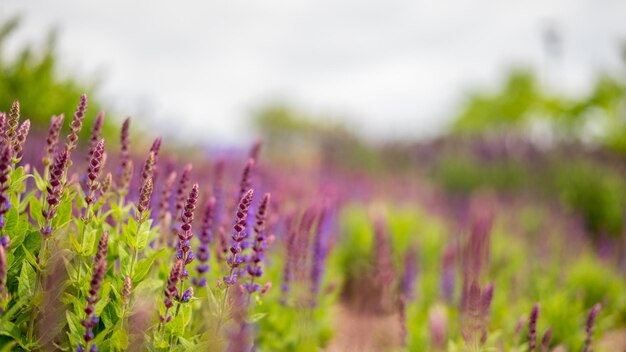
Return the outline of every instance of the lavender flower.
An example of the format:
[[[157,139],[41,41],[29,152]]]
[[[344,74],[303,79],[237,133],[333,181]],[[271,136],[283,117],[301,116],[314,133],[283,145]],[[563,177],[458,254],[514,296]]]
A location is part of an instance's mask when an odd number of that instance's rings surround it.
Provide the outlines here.
[[[0,136],[5,136],[5,132],[7,123],[7,118],[6,113],[2,112],[0,112]],[[0,140],[4,141],[5,139],[4,137],[0,137]]]
[[[43,160],[44,166],[48,167],[52,164],[54,160],[54,156],[57,151],[57,147],[60,133],[64,119],[64,114],[57,116],[52,116],[48,133],[46,140],[46,154]]]
[[[18,100],[15,100],[12,105],[9,112],[9,116],[6,125],[6,130],[5,132],[6,140],[9,144],[13,144],[13,140],[16,134],[19,125],[20,113],[20,104]]]
[[[160,316],[160,319],[163,324],[165,324],[171,320],[172,316],[168,315],[168,312],[171,307],[173,307],[173,300],[179,297],[177,286],[183,272],[184,264],[182,259],[178,259],[174,264],[170,272],[166,286],[164,290],[165,299],[164,300],[164,304],[166,308],[165,314]]]
[[[85,218],[89,218],[89,210],[91,205],[95,200],[96,193],[98,186],[97,179],[100,177],[104,153],[104,139],[101,139],[95,146],[90,159],[88,166],[86,178],[85,201],[87,204],[87,208]]]
[[[10,146],[8,142],[3,142],[5,143],[0,144],[0,230],[4,228],[5,224],[5,219],[4,217],[6,213],[10,208],[10,202],[9,196],[7,192],[9,188],[9,176],[11,169],[11,162],[12,158]]]
[[[193,296],[193,294],[194,292],[192,287],[189,287],[188,289],[184,291],[182,296],[181,297],[180,301],[183,302],[189,302]]]
[[[193,277],[192,282],[201,288],[206,286],[207,279],[205,276],[209,269],[208,261],[210,257],[209,245],[212,240],[213,219],[216,201],[214,197],[211,197],[207,202],[205,206],[201,230],[199,236],[200,244],[197,257],[199,262],[196,266],[198,277]]]
[[[137,205],[136,220],[141,223],[146,218],[144,213],[148,209],[150,205],[150,201],[153,190],[152,178],[148,178],[144,180],[142,187],[141,186],[139,199]]]
[[[150,149],[150,152],[153,152],[155,156],[155,160],[157,159],[159,154],[162,142],[162,138],[161,137],[157,137],[153,142],[153,143]]]
[[[31,126],[30,120],[25,120],[20,126],[16,134],[12,144],[13,151],[13,155],[15,162],[19,162],[21,158],[22,150],[30,129],[30,124]]]
[[[46,191],[46,202],[42,210],[42,214],[45,220],[45,225],[42,227],[41,232],[44,237],[49,237],[52,233],[51,222],[56,214],[56,211],[60,203],[65,186],[65,173],[67,169],[69,161],[69,154],[67,149],[65,149],[60,153],[58,154],[52,167],[50,172],[48,185]]]
[[[234,231],[232,237],[233,242],[230,248],[231,255],[227,258],[227,263],[231,270],[228,276],[224,278],[224,282],[229,285],[233,285],[237,280],[239,266],[244,262],[244,258],[240,255],[243,250],[242,243],[247,237],[246,228],[248,212],[250,205],[252,202],[254,194],[254,190],[250,188],[241,199],[237,208],[236,215],[236,220],[233,227]]]
[[[77,146],[78,136],[82,128],[84,118],[87,106],[87,97],[84,93],[83,95],[81,95],[79,103],[77,107],[72,121],[70,125],[71,133],[67,136],[66,149],[69,155]]]
[[[267,246],[265,229],[267,216],[267,211],[269,206],[270,194],[266,192],[257,211],[254,228],[253,228],[255,236],[252,248],[252,254],[250,258],[249,263],[247,266],[247,271],[250,276],[250,282],[245,286],[249,293],[255,292],[260,290],[260,285],[254,282],[255,278],[261,277],[263,272],[260,264],[264,257],[264,252]]]
[[[85,348],[90,347],[90,343],[94,338],[93,328],[97,326],[100,318],[95,315],[95,304],[99,301],[98,293],[103,283],[107,265],[107,260],[101,260],[95,263],[95,265],[90,284],[90,289],[87,298],[88,305],[84,310],[86,314],[86,319],[82,320],[81,323],[85,328],[85,334],[82,336],[85,343]],[[95,344],[88,350],[92,351],[95,350]],[[82,346],[78,347],[82,349]]]
[[[598,314],[602,307],[600,303],[593,306],[588,315],[585,327],[586,339],[583,348],[583,352],[591,352],[592,350],[593,335],[595,323]]]
[[[87,157],[87,161],[90,161],[100,140],[101,131],[104,123],[105,113],[101,111],[96,117],[92,128],[91,133],[89,144],[89,152]]]
[[[535,304],[532,309],[530,314],[528,326],[528,345],[529,351],[534,351],[536,347],[537,341],[537,324],[539,313],[539,304]]]
[[[159,225],[163,228],[168,228],[171,215],[169,212],[169,202],[173,188],[176,177],[176,172],[172,171],[169,175],[164,184],[159,202],[159,212],[158,217]]]
[[[182,224],[179,232],[178,233],[177,255],[177,259],[182,260],[184,264],[182,278],[188,276],[185,266],[192,262],[194,258],[194,254],[191,250],[191,246],[190,242],[193,236],[192,231],[191,233],[195,209],[199,195],[199,187],[197,183],[192,186],[192,189],[187,198],[184,210],[181,215]]]

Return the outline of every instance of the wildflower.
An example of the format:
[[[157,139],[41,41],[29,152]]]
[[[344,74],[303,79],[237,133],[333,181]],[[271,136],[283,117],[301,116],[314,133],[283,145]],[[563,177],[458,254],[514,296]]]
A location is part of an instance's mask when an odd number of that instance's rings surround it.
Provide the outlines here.
[[[10,207],[9,196],[7,193],[9,188],[9,176],[11,169],[11,163],[12,157],[11,150],[10,146],[8,142],[3,142],[5,143],[0,144],[0,229],[4,228],[5,224],[5,220],[4,216]]]
[[[130,138],[129,134],[130,122],[130,118],[126,118],[123,123],[120,134],[120,167],[118,171],[118,186],[121,192],[121,193],[125,194],[132,178],[133,168],[132,162],[130,158]]]
[[[137,204],[136,220],[140,222],[145,219],[144,212],[149,208],[151,196],[153,191],[153,187],[152,178],[148,178],[144,180],[142,187],[141,185],[139,200]]]
[[[255,237],[253,243],[252,252],[253,252],[250,258],[250,262],[247,266],[247,271],[251,278],[249,283],[246,287],[249,293],[261,290],[259,284],[254,284],[254,279],[262,276],[263,271],[260,263],[263,259],[263,255],[266,247],[267,247],[265,230],[267,214],[270,198],[270,194],[266,192],[257,211],[254,228]]]
[[[79,103],[77,107],[70,126],[71,131],[69,135],[67,136],[66,149],[69,155],[77,146],[78,136],[82,128],[84,118],[87,106],[87,97],[84,93],[83,95],[81,95]]]
[[[105,177],[100,185],[100,187],[99,191],[101,197],[105,195],[111,188],[112,184],[112,175],[109,171]]]
[[[94,148],[88,165],[86,181],[85,197],[85,201],[87,204],[88,209],[95,200],[95,193],[98,188],[98,184],[96,180],[100,177],[104,152],[104,139],[100,139]],[[86,214],[86,218],[88,218],[90,214]]]
[[[30,120],[25,120],[20,126],[16,134],[12,144],[13,152],[13,156],[17,163],[21,158],[22,150],[30,129],[30,124],[31,126]]]
[[[96,263],[102,260],[106,260],[108,251],[108,247],[109,233],[108,231],[103,231],[103,232],[98,243],[97,249],[94,261]]]
[[[171,216],[169,212],[169,201],[172,191],[176,177],[176,173],[174,171],[170,173],[163,186],[162,192],[159,203],[159,213],[158,217],[159,225],[164,228],[168,227],[166,223]]]
[[[153,178],[154,169],[156,162],[155,152],[151,151],[150,151],[148,156],[145,162],[143,167],[141,177],[142,175],[142,182],[149,178]]]
[[[57,151],[58,140],[64,119],[64,114],[56,116],[52,116],[48,133],[46,140],[46,154],[43,160],[44,165],[47,167],[51,165],[54,160],[54,156]]]
[[[183,270],[184,262],[179,258],[174,264],[170,272],[166,286],[164,290],[165,299],[164,300],[164,304],[166,308],[165,314],[160,316],[161,322],[166,323],[170,321],[173,317],[168,315],[168,312],[171,307],[173,307],[173,299],[179,298],[177,287],[176,287],[181,277]]]
[[[210,259],[209,245],[212,240],[212,230],[214,210],[216,201],[214,197],[211,197],[207,202],[205,206],[201,230],[199,235],[200,245],[198,251],[198,260],[199,262],[196,266],[198,277],[193,278],[193,283],[200,287],[206,286],[207,279],[204,276],[209,270],[208,260]]]
[[[157,159],[159,154],[162,142],[162,138],[161,137],[157,137],[153,142],[153,143],[150,149],[150,152],[153,152],[155,157],[155,161]]]
[[[15,100],[12,105],[9,112],[8,119],[6,123],[6,127],[5,134],[6,140],[9,144],[13,144],[13,140],[16,134],[19,125],[20,113],[20,104],[18,100]]]
[[[238,196],[238,200],[243,198],[245,194],[248,190],[252,188],[252,184],[251,179],[252,173],[255,163],[255,159],[248,159],[244,169],[240,183],[240,188]]]
[[[401,292],[407,299],[411,300],[414,298],[415,284],[417,277],[417,255],[416,251],[414,247],[410,247],[407,251],[404,260],[404,269],[401,284]]]
[[[191,233],[195,209],[199,194],[199,187],[197,183],[192,186],[192,187],[185,204],[184,210],[181,215],[182,224],[179,233],[178,231],[177,259],[184,261],[183,262],[183,273],[180,277],[184,278],[188,276],[185,266],[192,262],[195,257],[191,250],[190,242],[193,236],[192,231]]]
[[[319,215],[318,222],[313,241],[313,249],[311,269],[311,292],[313,299],[312,304],[316,304],[315,299],[319,293],[320,283],[324,266],[324,262],[328,251],[325,244],[328,231],[331,223],[328,208],[323,208]]]
[[[127,275],[124,280],[123,285],[122,292],[121,290],[122,297],[122,301],[126,304],[130,302],[130,298],[132,293],[132,281],[131,277]]]
[[[228,276],[224,278],[224,282],[229,285],[234,284],[237,280],[239,265],[243,263],[245,259],[240,255],[243,250],[242,243],[247,238],[246,228],[248,212],[250,205],[252,202],[254,194],[254,190],[250,189],[243,196],[240,201],[236,211],[236,220],[233,227],[234,231],[232,237],[233,242],[230,248],[231,255],[227,258],[227,263],[231,270]]]
[[[530,315],[528,325],[528,345],[529,351],[534,351],[536,347],[537,339],[537,324],[539,313],[539,304],[535,304],[532,309]]]
[[[45,220],[45,224],[41,231],[41,232],[44,237],[48,237],[52,234],[51,221],[54,217],[58,206],[61,200],[65,185],[65,174],[69,161],[68,149],[64,149],[61,153],[58,154],[52,167],[50,172],[48,185],[46,189],[46,202],[42,211],[42,214]]]
[[[7,125],[7,118],[6,113],[2,112],[0,112],[0,136],[4,136]],[[3,137],[1,138],[0,139],[2,141],[4,141],[6,139]]]
[[[549,352],[549,348],[552,337],[552,328],[548,328],[544,333],[542,338],[541,347],[541,352]]]
[[[593,335],[595,322],[598,314],[602,307],[600,303],[593,306],[588,315],[585,327],[586,339],[583,348],[583,352],[590,352],[592,351],[591,347],[593,339]]]
[[[100,136],[104,121],[105,113],[101,111],[96,117],[92,128],[91,133],[89,144],[89,152],[87,157],[87,161],[90,161],[100,140]]]
[[[98,293],[103,283],[107,265],[107,260],[101,260],[95,263],[94,269],[87,298],[88,305],[84,310],[87,316],[81,323],[85,328],[85,334],[82,336],[86,347],[89,347],[90,343],[94,338],[93,329],[99,324],[99,318],[95,314],[95,304],[99,301]],[[90,351],[94,349],[94,345]]]
[[[175,214],[179,216],[178,220],[181,221],[180,216],[184,207],[185,203],[186,194],[186,190],[189,184],[190,179],[190,175],[192,168],[192,164],[187,164],[183,170],[181,174],[178,187],[177,192],[175,207]]]
[[[194,292],[192,287],[190,287],[186,290],[185,290],[181,298],[181,302],[188,302],[193,296],[193,292]]]

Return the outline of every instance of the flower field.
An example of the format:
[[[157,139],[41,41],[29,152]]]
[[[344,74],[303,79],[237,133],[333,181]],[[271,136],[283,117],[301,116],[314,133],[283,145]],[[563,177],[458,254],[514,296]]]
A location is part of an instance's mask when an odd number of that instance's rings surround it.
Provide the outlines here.
[[[600,246],[588,237],[578,218],[560,208],[532,199],[505,199],[491,192],[478,192],[464,202],[439,196],[438,190],[417,174],[391,177],[364,174],[356,175],[327,166],[287,168],[264,158],[262,142],[253,143],[248,153],[222,156],[188,154],[190,159],[161,148],[167,142],[157,137],[152,144],[134,146],[129,118],[120,126],[118,140],[105,140],[100,136],[105,114],[89,111],[86,95],[82,95],[72,117],[52,116],[47,136],[29,135],[30,121],[21,117],[18,100],[0,118],[0,234],[0,344],[3,351],[71,350],[76,351],[506,351],[616,351],[624,348],[626,317],[626,289],[620,265],[619,245]],[[85,124],[88,113],[95,117],[91,126]],[[83,130],[90,130],[89,139],[80,140]]]

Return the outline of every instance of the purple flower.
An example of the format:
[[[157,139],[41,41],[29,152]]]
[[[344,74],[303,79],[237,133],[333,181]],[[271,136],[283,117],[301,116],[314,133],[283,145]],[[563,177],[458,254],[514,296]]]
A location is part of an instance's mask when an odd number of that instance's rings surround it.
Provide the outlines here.
[[[41,230],[42,236],[47,237],[52,234],[51,222],[55,215],[63,193],[65,185],[65,173],[67,169],[69,161],[69,154],[67,149],[65,149],[60,153],[58,154],[50,171],[48,185],[46,189],[46,203],[43,205],[42,214],[45,220],[45,223]]]
[[[175,207],[175,213],[177,216],[177,220],[181,221],[182,219],[180,217],[182,213],[185,203],[187,190],[190,180],[190,176],[192,168],[192,164],[187,164],[183,170],[180,177],[177,191]]]
[[[97,249],[94,262],[95,261],[96,263],[101,261],[102,260],[106,260],[108,251],[109,232],[105,230],[102,234],[98,243]]]
[[[143,167],[141,177],[142,177],[142,181],[144,181],[149,178],[153,178],[154,169],[156,164],[156,156],[154,151],[150,151],[146,160]]]
[[[88,166],[86,178],[85,191],[85,201],[87,204],[88,209],[95,200],[95,197],[98,186],[97,180],[100,176],[101,172],[104,154],[104,139],[100,139],[97,143],[93,150]],[[89,217],[89,213],[86,213],[85,218]],[[89,209],[85,210],[88,212]]]
[[[30,129],[30,120],[25,120],[19,128],[14,139],[12,143],[13,153],[14,158],[19,161],[21,157],[22,150]]]
[[[18,100],[15,100],[12,105],[9,112],[8,119],[6,123],[6,129],[5,133],[6,139],[11,145],[13,142],[13,140],[17,132],[17,129],[19,125],[20,113],[20,104]]]
[[[244,195],[239,202],[236,213],[236,220],[233,227],[234,231],[232,237],[233,242],[230,248],[231,255],[227,259],[227,264],[231,269],[229,275],[223,279],[227,284],[232,285],[236,280],[238,267],[243,262],[243,258],[241,257],[242,247],[242,242],[247,238],[246,227],[249,207],[252,202],[254,194],[254,190],[250,188]]]
[[[46,155],[44,158],[43,162],[45,166],[50,166],[54,160],[54,156],[57,151],[58,140],[64,119],[64,115],[62,114],[58,116],[52,116],[49,129],[48,134],[46,141]]]
[[[528,326],[528,345],[529,351],[534,351],[536,347],[537,339],[537,325],[539,313],[539,305],[537,302],[533,307],[530,314]]]
[[[77,146],[78,136],[82,128],[84,118],[87,106],[87,96],[84,94],[81,96],[70,126],[71,131],[69,135],[67,136],[66,149],[69,155]]]
[[[596,318],[600,311],[602,307],[600,303],[593,306],[588,315],[585,327],[586,339],[583,348],[583,352],[591,352],[591,347],[593,340],[593,335]]]
[[[441,280],[440,285],[441,293],[443,298],[447,303],[451,303],[453,301],[454,295],[456,276],[454,261],[455,263],[455,252],[453,246],[446,249],[443,255],[442,262]]]
[[[95,120],[91,131],[91,135],[89,143],[89,152],[87,158],[88,163],[93,155],[101,138],[100,137],[101,131],[104,123],[105,113],[101,111],[97,116]]]
[[[153,190],[153,184],[151,178],[145,179],[141,188],[140,193],[139,200],[137,204],[137,210],[136,217],[137,221],[141,222],[141,221],[145,220],[144,212],[148,209],[150,205],[150,201]]]
[[[544,332],[541,344],[541,352],[549,352],[549,349],[552,337],[552,328],[549,328]]]
[[[172,317],[168,315],[168,312],[171,307],[173,307],[173,300],[178,298],[179,294],[176,286],[177,286],[182,274],[184,264],[182,260],[178,259],[174,264],[170,272],[166,286],[164,290],[165,299],[164,300],[164,304],[166,308],[165,314],[159,317],[164,324],[170,321]]]
[[[181,302],[188,302],[193,296],[193,289],[194,288],[190,287],[186,290],[185,290],[181,298]]]
[[[199,262],[196,267],[198,273],[198,277],[193,279],[193,283],[200,287],[204,287],[206,284],[206,279],[203,275],[209,271],[209,266],[207,263],[210,258],[209,244],[212,240],[213,217],[216,202],[214,197],[211,197],[207,202],[205,206],[201,230],[199,236],[200,245],[198,251],[198,260]]]
[[[171,215],[169,212],[169,201],[173,188],[176,177],[176,172],[171,172],[165,182],[162,191],[159,203],[159,213],[158,217],[159,225],[165,228],[169,226],[170,217]]]
[[[242,176],[240,183],[240,188],[237,200],[242,199],[248,190],[252,189],[252,183],[251,179],[252,177],[252,173],[255,163],[255,159],[248,159],[243,171]]]
[[[252,255],[247,260],[249,263],[247,267],[247,271],[250,276],[250,281],[248,286],[248,290],[253,289],[258,292],[258,285],[254,285],[254,279],[262,276],[263,271],[260,263],[263,258],[263,254],[267,246],[265,228],[270,198],[270,194],[266,193],[263,198],[257,212],[255,220],[254,228],[253,228],[255,235],[252,248]]]
[[[417,279],[418,271],[417,257],[417,253],[414,247],[410,247],[405,255],[404,262],[404,269],[401,284],[401,293],[409,300],[414,299],[415,295],[415,283]]]
[[[119,190],[123,193],[127,192],[128,187],[132,178],[133,168],[132,162],[130,158],[130,138],[129,134],[130,124],[130,118],[126,118],[123,122],[120,135],[120,167],[118,172],[119,186]]]
[[[99,322],[99,318],[95,314],[95,305],[99,299],[98,294],[104,280],[104,276],[106,272],[107,263],[106,258],[95,263],[95,265],[90,283],[90,289],[88,293],[87,300],[88,303],[85,309],[86,318],[80,322],[85,328],[85,334],[82,336],[86,346],[89,346],[91,341],[94,339],[93,328],[95,328]]]
[[[10,208],[9,196],[7,192],[9,188],[9,174],[11,170],[11,164],[12,156],[10,146],[7,142],[3,142],[5,143],[0,144],[0,220],[1,218],[0,226],[1,230],[5,224],[4,217],[6,213]]]

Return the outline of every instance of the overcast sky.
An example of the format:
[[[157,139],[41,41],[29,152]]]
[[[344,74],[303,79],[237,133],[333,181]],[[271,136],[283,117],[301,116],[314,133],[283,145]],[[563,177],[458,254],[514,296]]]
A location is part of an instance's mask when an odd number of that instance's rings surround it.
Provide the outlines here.
[[[588,88],[596,72],[602,69],[617,70],[621,64],[619,53],[620,44],[626,40],[626,0],[433,1],[405,0],[307,0],[139,1],[135,0],[69,1],[0,0],[0,20],[15,14],[23,14],[22,26],[11,43],[13,49],[27,41],[42,43],[49,28],[60,28],[59,46],[63,67],[87,77],[95,75],[103,79],[102,94],[119,112],[132,115],[166,136],[186,136],[187,140],[237,143],[250,137],[248,119],[253,109],[269,101],[287,101],[310,112],[337,116],[365,135],[378,139],[422,137],[437,133],[446,127],[466,92],[473,87],[494,87],[510,67],[521,64],[535,68],[540,73],[549,72],[561,91],[581,92]],[[551,68],[542,46],[542,34],[549,25],[558,29],[563,39],[563,57],[559,66]]]

